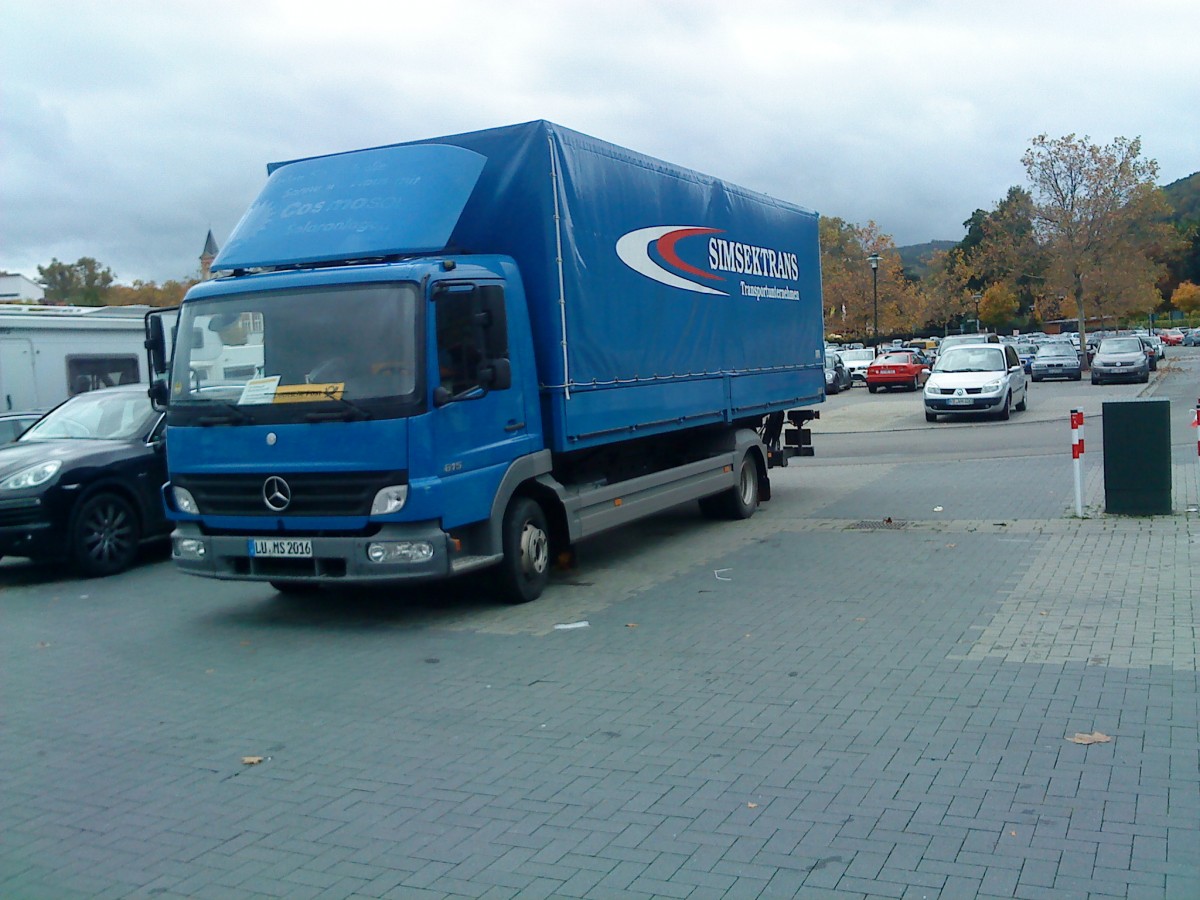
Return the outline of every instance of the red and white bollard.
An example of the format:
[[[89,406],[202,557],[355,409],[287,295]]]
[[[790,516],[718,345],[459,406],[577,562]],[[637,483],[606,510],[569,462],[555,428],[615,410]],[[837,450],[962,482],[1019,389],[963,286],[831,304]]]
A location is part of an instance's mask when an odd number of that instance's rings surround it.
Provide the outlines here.
[[[1084,412],[1080,409],[1072,409],[1070,416],[1070,421],[1072,437],[1072,455],[1074,472],[1075,504],[1077,517],[1083,518],[1082,489],[1082,457],[1085,451],[1084,436]],[[1200,405],[1197,410],[1200,412]]]

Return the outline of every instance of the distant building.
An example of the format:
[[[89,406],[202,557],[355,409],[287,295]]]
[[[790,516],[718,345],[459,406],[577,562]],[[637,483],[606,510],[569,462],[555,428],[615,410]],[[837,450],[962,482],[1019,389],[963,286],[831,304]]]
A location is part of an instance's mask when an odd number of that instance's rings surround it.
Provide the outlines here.
[[[200,257],[200,281],[206,281],[212,279],[211,266],[219,250],[212,233],[210,228]]]
[[[7,303],[28,303],[39,304],[44,302],[45,294],[45,288],[41,285],[22,275],[0,271],[0,302]]]

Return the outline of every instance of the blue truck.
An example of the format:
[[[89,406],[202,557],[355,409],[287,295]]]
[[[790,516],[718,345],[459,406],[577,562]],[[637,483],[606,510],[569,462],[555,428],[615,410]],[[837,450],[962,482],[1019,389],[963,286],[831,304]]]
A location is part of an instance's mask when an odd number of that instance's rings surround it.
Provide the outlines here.
[[[212,264],[217,277],[190,288],[174,320],[151,313],[145,325],[154,403],[166,408],[169,481],[162,491],[173,526],[173,557],[184,572],[216,578],[266,581],[286,594],[339,584],[435,579],[491,568],[498,595],[517,603],[540,596],[553,564],[585,537],[691,500],[710,516],[745,519],[770,495],[769,467],[812,452],[808,423],[825,394],[817,214],[544,121],[271,164],[266,184]],[[197,365],[201,349],[236,366]]]

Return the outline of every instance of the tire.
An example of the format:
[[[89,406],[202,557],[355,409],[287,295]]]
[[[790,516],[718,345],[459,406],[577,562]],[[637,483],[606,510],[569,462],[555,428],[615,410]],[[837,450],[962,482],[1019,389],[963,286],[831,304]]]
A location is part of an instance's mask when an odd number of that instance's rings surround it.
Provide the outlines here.
[[[741,461],[738,472],[738,484],[718,494],[700,500],[701,513],[710,518],[732,520],[742,520],[750,518],[755,512],[759,504],[759,469],[757,458],[751,453],[747,453]]]
[[[118,494],[103,492],[87,498],[73,513],[69,534],[69,551],[76,568],[86,577],[102,577],[118,573],[128,568],[136,559],[141,539],[141,526],[136,512],[131,504]]]
[[[925,418],[927,422],[938,422],[938,415],[927,410],[925,412]]]
[[[512,499],[505,514],[502,527],[503,549],[503,560],[500,565],[504,598],[510,603],[517,604],[533,601],[539,597],[548,583],[550,570],[550,541],[546,515],[540,505],[529,497],[517,496]]]
[[[867,386],[870,393],[875,394],[878,390],[878,386],[869,384]]]
[[[1019,412],[1023,412],[1027,410],[1028,406],[1028,388],[1027,386],[1022,399],[1015,407],[1015,410]]]
[[[1091,384],[1094,385],[1100,385],[1101,383],[1099,379],[1098,379],[1093,375],[1091,378]]]
[[[1139,380],[1144,384],[1149,382],[1150,378],[1149,371]]]
[[[918,378],[914,376],[911,383],[910,388],[911,391],[916,392],[919,388],[918,382]]]
[[[320,585],[308,582],[272,580],[269,583],[274,590],[281,594],[292,596],[296,596],[313,594],[320,591]]]
[[[1074,375],[1072,379],[1073,380],[1077,382],[1081,381],[1082,379],[1082,373],[1077,373],[1079,374]]]
[[[1011,413],[1011,391],[1006,396],[1002,407],[997,417],[1002,421],[1006,421],[1010,419]]]

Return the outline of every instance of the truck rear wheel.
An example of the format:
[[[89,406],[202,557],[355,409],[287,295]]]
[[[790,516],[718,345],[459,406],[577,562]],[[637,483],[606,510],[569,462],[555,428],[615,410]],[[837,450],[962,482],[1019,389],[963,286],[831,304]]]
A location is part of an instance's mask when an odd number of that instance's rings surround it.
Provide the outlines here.
[[[527,497],[516,497],[511,502],[506,512],[503,524],[503,559],[501,570],[505,598],[511,603],[523,603],[538,599],[549,580],[550,558],[550,541],[545,513],[537,502]]]
[[[703,514],[710,518],[737,520],[747,519],[753,515],[759,505],[759,465],[753,453],[747,453],[742,459],[739,467],[737,485],[718,494],[700,500],[700,507]]]

